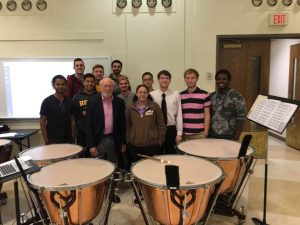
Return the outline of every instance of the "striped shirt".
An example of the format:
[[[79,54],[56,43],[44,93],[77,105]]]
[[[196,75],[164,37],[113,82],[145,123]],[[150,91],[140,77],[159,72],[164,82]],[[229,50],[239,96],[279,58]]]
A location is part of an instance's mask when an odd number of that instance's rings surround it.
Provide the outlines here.
[[[207,91],[201,90],[198,86],[193,92],[189,93],[188,90],[183,91],[180,93],[182,109],[183,121],[183,133],[187,135],[195,134],[204,132],[204,108],[209,107],[210,107],[211,103],[211,100],[209,95]]]

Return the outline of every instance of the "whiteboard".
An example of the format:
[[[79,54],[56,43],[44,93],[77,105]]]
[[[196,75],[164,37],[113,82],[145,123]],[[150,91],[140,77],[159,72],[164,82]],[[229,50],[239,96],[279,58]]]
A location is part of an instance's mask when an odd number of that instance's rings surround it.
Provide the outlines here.
[[[46,97],[54,93],[51,81],[54,76],[60,74],[66,77],[69,75],[74,74],[73,63],[74,58],[18,58],[13,59],[0,59],[0,98],[1,102],[0,107],[0,119],[7,118],[11,119],[12,118],[39,118],[40,105]],[[85,64],[85,73],[89,73],[92,72],[92,67],[97,64],[103,65],[106,75],[110,74],[110,68],[111,58],[109,57],[96,57],[94,58],[82,57]]]

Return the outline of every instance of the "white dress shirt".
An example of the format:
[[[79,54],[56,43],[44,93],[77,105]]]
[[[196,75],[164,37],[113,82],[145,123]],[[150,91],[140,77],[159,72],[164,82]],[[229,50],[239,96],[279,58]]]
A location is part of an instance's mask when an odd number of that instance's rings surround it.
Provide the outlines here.
[[[152,97],[154,102],[155,102],[161,107],[162,98],[162,94],[165,93],[166,95],[167,115],[167,126],[175,125],[177,130],[177,135],[182,135],[183,126],[182,117],[181,99],[179,93],[176,92],[168,89],[166,92],[163,92],[159,89],[158,89],[151,92],[149,93]]]

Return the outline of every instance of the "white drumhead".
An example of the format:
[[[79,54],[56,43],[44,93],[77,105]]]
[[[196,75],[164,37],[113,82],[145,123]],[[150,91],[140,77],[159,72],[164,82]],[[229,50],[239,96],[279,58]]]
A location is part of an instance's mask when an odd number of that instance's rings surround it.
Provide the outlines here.
[[[26,149],[26,150],[20,153],[20,156],[29,156],[35,161],[55,161],[59,159],[63,159],[75,156],[82,151],[82,147],[74,144],[52,144],[50,145],[46,145],[35,147],[30,149]]]
[[[210,138],[206,139],[200,139],[187,141],[182,143],[178,145],[178,149],[188,154],[208,158],[229,159],[233,159],[238,157],[239,152],[241,144],[240,142],[224,139],[217,139]],[[247,153],[247,157],[253,154],[254,150],[250,147],[248,147]]]
[[[79,159],[73,159],[57,162],[44,167],[38,172],[33,174],[29,176],[28,181],[34,188],[38,189],[43,188],[46,190],[68,190],[79,189],[91,186],[101,182],[111,176],[115,168],[114,164],[108,161],[97,159],[90,159],[83,158]]]
[[[156,156],[157,158],[166,160],[170,162],[169,164],[163,163],[149,159],[147,159],[137,162],[131,169],[132,173],[138,180],[147,184],[151,186],[162,187],[166,187],[165,165],[175,165],[179,166],[179,173],[180,187],[183,188],[195,187],[210,183],[215,183],[223,176],[223,172],[219,167],[212,163],[206,160],[191,156],[173,155],[163,155],[161,156]]]
[[[6,139],[0,139],[0,146],[7,145],[11,143],[11,141]]]

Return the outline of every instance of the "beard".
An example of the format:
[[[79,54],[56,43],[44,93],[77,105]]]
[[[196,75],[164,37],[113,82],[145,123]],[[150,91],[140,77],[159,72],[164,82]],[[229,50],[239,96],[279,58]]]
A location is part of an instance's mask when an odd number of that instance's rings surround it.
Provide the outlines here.
[[[120,75],[121,71],[120,70],[117,70],[113,71],[113,75],[114,74],[118,76]]]
[[[112,97],[112,93],[114,92],[110,92],[106,93],[103,92],[101,93],[104,98],[111,98]]]

